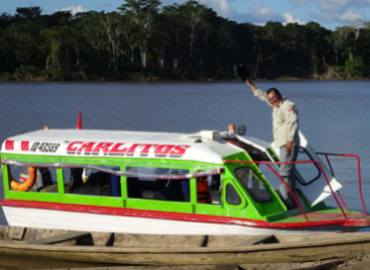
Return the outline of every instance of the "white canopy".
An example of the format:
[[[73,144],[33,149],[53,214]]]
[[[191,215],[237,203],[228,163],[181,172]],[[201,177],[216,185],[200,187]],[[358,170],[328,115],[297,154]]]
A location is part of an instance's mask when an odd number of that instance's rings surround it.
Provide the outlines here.
[[[158,159],[174,159],[203,162],[214,164],[223,164],[223,158],[237,153],[241,152],[241,148],[228,144],[222,140],[218,140],[219,131],[202,131],[198,133],[189,135],[183,135],[175,133],[143,132],[117,131],[91,130],[64,130],[52,129],[50,130],[40,130],[27,133],[9,138],[3,143],[1,153],[28,155],[61,156],[119,157]]]

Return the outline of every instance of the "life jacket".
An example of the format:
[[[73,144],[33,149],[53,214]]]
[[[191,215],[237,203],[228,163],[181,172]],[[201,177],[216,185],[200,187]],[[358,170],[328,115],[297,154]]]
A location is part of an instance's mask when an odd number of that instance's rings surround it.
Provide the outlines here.
[[[212,202],[212,201],[209,190],[208,184],[207,177],[203,177],[201,178],[197,178],[197,202],[200,203],[207,203],[211,204]]]

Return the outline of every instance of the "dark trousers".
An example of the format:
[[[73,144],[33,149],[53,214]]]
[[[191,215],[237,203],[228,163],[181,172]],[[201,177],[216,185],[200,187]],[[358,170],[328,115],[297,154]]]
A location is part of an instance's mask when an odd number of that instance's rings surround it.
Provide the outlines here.
[[[280,164],[280,175],[287,184],[292,191],[295,192],[296,181],[295,176],[295,164]],[[280,147],[280,158],[281,162],[289,162],[296,161],[298,154],[299,146],[293,145],[292,150],[289,154],[286,150],[286,146]],[[292,195],[284,184],[285,183],[280,183],[280,192],[285,204],[288,209],[292,209],[298,206],[297,205]]]

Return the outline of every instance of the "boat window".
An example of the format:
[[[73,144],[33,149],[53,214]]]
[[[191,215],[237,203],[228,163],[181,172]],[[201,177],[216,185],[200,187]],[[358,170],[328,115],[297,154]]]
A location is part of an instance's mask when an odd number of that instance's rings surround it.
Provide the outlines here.
[[[9,183],[12,190],[20,190],[27,191],[29,186],[30,187],[29,191],[34,192],[54,193],[58,193],[57,179],[56,168],[31,167],[10,165],[8,167],[10,172],[9,177]],[[36,177],[32,177],[33,174]]]
[[[315,163],[304,163],[300,164],[295,164],[296,172],[295,170],[296,175],[296,179],[303,185],[308,185],[320,178],[321,174],[321,172],[317,164]],[[310,155],[304,148],[300,148],[298,154],[297,161],[303,161],[314,160]]]
[[[252,160],[257,161],[270,161],[270,159],[266,152],[262,151],[251,144],[248,144],[239,140],[238,142],[238,146],[244,149],[252,159]]]
[[[238,179],[242,184],[254,201],[261,203],[267,202],[271,200],[272,198],[271,194],[270,193],[262,183],[251,168],[244,166],[246,167],[241,167],[234,170],[234,173]]]
[[[240,205],[241,203],[241,199],[239,195],[232,184],[227,184],[226,187],[226,200],[228,204],[233,205]]]
[[[203,177],[197,178],[197,203],[200,204],[209,204],[220,205],[220,193],[221,177],[220,173],[215,175],[211,175]]]
[[[134,167],[126,167],[126,172],[138,175],[143,175],[143,177],[127,177],[127,198],[157,200],[181,202],[190,202],[190,183],[189,179],[159,179],[155,178],[155,175],[161,176],[168,175],[173,176],[177,174],[180,175],[189,174],[188,170],[165,168],[156,168]]]
[[[65,186],[65,193],[69,193],[85,195],[98,196],[110,196],[121,197],[120,177],[115,175],[104,172],[91,169],[89,168],[81,167],[79,168],[63,169],[63,173]]]

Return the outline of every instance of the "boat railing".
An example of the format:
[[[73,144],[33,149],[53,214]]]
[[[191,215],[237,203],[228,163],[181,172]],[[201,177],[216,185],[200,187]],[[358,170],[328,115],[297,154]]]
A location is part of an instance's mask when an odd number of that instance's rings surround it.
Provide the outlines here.
[[[323,169],[321,163],[315,160],[300,161],[288,162],[277,162],[255,161],[243,161],[227,160],[226,163],[232,163],[253,164],[263,164],[267,166],[280,180],[286,187],[292,195],[294,199],[301,211],[306,221],[309,221],[307,216],[300,202],[295,194],[292,190],[280,175],[273,169],[271,165],[282,164],[300,164],[315,163],[319,168],[334,198],[346,221],[348,219],[332,188],[328,179]]]
[[[344,154],[328,153],[318,152],[315,154],[320,155],[324,155],[326,158],[328,164],[331,171],[332,176],[335,177],[334,171],[332,167],[331,163],[329,159],[329,156],[345,157],[356,158],[357,160],[358,181],[359,188],[359,192],[363,209],[365,215],[367,213],[363,197],[362,192],[361,176],[360,159],[358,155],[352,154]],[[342,197],[339,192],[338,190],[337,193],[342,203],[346,210],[348,210],[348,209]]]

